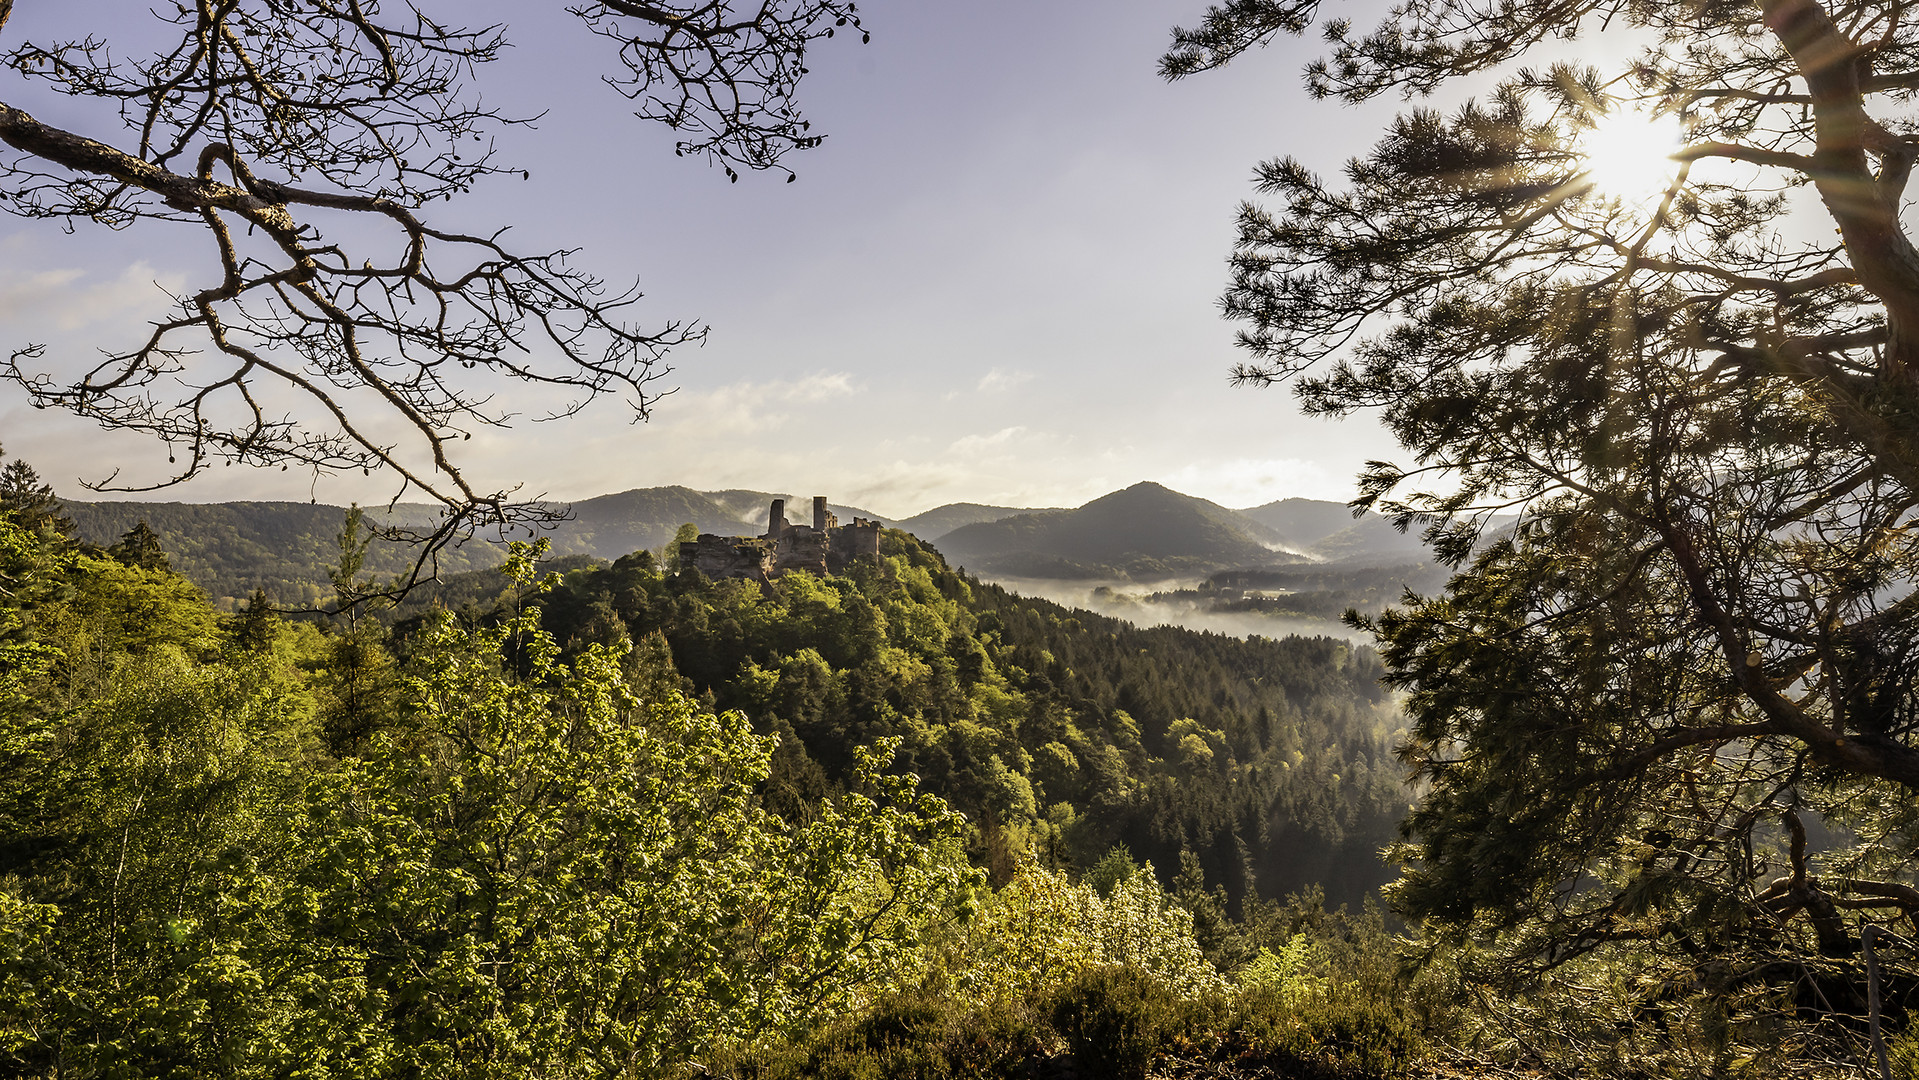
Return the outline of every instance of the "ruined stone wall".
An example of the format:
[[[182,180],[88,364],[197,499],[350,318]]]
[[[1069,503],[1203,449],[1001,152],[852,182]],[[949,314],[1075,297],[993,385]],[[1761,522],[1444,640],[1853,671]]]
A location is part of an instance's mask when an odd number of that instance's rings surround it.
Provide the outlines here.
[[[878,561],[879,553],[880,524],[866,519],[855,518],[851,525],[830,529],[827,559],[828,568],[834,572],[842,571],[856,561]]]
[[[764,579],[774,572],[775,558],[774,543],[763,539],[740,537],[723,537],[712,534],[701,534],[696,541],[681,543],[680,558],[682,567],[695,570],[710,579],[743,578]]]
[[[842,571],[857,561],[878,561],[880,525],[876,522],[856,517],[850,525],[840,527],[837,517],[825,509],[825,497],[814,498],[814,528],[786,521],[784,499],[774,500],[769,508],[767,535],[757,538],[703,534],[695,541],[681,544],[681,565],[711,579],[748,578],[763,580],[775,575],[796,570],[820,574]]]
[[[774,563],[774,573],[798,570],[824,574],[827,570],[828,535],[818,530],[803,526],[791,526],[781,535]]]

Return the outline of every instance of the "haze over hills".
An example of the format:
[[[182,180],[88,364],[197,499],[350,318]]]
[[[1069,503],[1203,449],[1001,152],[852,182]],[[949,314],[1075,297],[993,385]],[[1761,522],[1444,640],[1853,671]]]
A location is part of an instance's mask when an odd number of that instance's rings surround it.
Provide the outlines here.
[[[754,533],[764,532],[772,499],[787,500],[786,520],[795,523],[810,523],[812,510],[811,496],[800,497],[789,494],[742,489],[702,492],[707,498],[733,516],[755,526]],[[826,508],[844,524],[856,517],[877,521],[884,527],[901,527],[899,522],[862,508],[832,502],[830,498]]]
[[[63,501],[80,539],[104,546],[113,543],[142,520],[158,535],[173,568],[201,587],[221,606],[230,609],[259,589],[265,589],[276,603],[287,606],[314,606],[332,593],[326,571],[339,564],[339,537],[346,509],[322,504],[287,502],[183,503]],[[491,567],[501,562],[501,552],[490,544],[471,544],[440,553],[439,570],[448,574]],[[410,546],[375,541],[368,549],[365,572],[384,577],[410,570],[417,553]],[[427,525],[435,520],[434,508],[425,504],[400,504],[366,510],[370,522],[399,525]]]
[[[681,524],[690,523],[702,532],[730,533],[742,530],[743,519],[719,505],[705,494],[682,486],[636,489],[600,496],[570,504],[571,519],[560,523],[547,534],[557,554],[587,554],[610,560],[640,549],[656,548],[671,540]]]
[[[936,542],[950,532],[968,525],[993,522],[1020,515],[1057,512],[1066,508],[1020,508],[969,503],[952,503],[932,509],[902,520],[897,526],[924,540]]]
[[[337,538],[347,509],[327,504],[284,502],[190,503],[184,502],[64,502],[82,540],[108,546],[143,519],[158,534],[175,567],[229,609],[262,587],[281,605],[312,605],[331,592],[326,571],[339,563]],[[573,516],[545,533],[556,555],[586,555],[610,561],[637,550],[659,548],[670,542],[683,523],[719,535],[762,533],[772,494],[747,491],[701,492],[679,485],[606,494],[566,506]],[[480,538],[440,554],[439,571],[449,574],[496,566],[504,556],[496,538]],[[365,573],[385,577],[411,568],[412,549],[376,540],[370,548]],[[429,504],[365,508],[369,524],[424,525],[436,521],[436,509]],[[810,504],[789,497],[789,520],[800,521],[811,515]],[[877,516],[858,508],[831,505],[842,520]]]
[[[1232,566],[1270,566],[1303,561],[1301,556],[1275,549],[1269,530],[1216,503],[1178,493],[1156,483],[1144,482],[1095,500],[1078,509],[1032,513],[964,526],[944,535],[935,543],[950,559],[978,572],[1040,578],[1125,577],[1143,579],[1206,572]]]
[[[1353,525],[1354,520],[1350,507],[1343,503],[1303,498],[1286,498],[1255,507],[1238,510],[1239,514],[1271,529],[1282,543],[1296,551],[1307,551],[1322,540]]]
[[[1329,536],[1324,537],[1312,545],[1310,552],[1315,558],[1330,563],[1373,565],[1390,561],[1430,560],[1433,554],[1419,536],[1419,528],[1415,527],[1403,533],[1394,527],[1390,519],[1376,514],[1368,514]]]
[[[1158,581],[1173,577],[1306,564],[1312,560],[1361,565],[1426,559],[1416,536],[1402,535],[1375,515],[1353,521],[1343,504],[1293,498],[1238,512],[1152,483],[1142,483],[1075,508],[1034,510],[969,503],[948,504],[899,521],[845,504],[828,504],[842,522],[862,516],[912,531],[976,573],[995,578]],[[260,587],[282,605],[312,605],[331,592],[326,573],[339,559],[337,540],[345,508],[293,502],[223,503],[67,502],[82,539],[106,546],[143,519],[159,536],[178,568],[229,609]],[[546,533],[556,553],[613,560],[639,549],[660,550],[684,524],[720,535],[759,535],[772,498],[787,497],[789,521],[809,520],[811,499],[743,489],[703,492],[680,485],[611,493],[570,504],[571,517]],[[477,540],[441,555],[440,572],[451,573],[497,565],[502,555],[495,538]],[[368,508],[369,523],[424,524],[434,520],[434,508],[424,503]],[[367,572],[385,577],[411,566],[410,549],[376,541],[369,553]]]

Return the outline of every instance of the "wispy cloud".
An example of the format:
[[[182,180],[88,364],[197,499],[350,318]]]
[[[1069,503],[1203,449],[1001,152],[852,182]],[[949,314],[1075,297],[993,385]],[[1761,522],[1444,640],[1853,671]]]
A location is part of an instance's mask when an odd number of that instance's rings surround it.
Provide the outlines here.
[[[678,391],[656,405],[651,426],[659,431],[711,434],[770,431],[784,426],[791,421],[797,408],[855,396],[862,391],[847,372],[818,373],[794,380],[744,381],[709,389]]]
[[[171,294],[183,288],[184,278],[177,274],[158,274],[150,264],[136,261],[111,279],[89,278],[84,271],[74,268],[51,268],[28,272],[18,269],[0,269],[0,318],[36,337],[50,331],[69,332],[100,323],[128,322],[148,318],[171,305]]]
[[[1295,458],[1269,459],[1240,459],[1197,461],[1155,478],[1166,486],[1232,507],[1248,507],[1290,497],[1301,497],[1344,501],[1353,497],[1354,481],[1350,476],[1333,474],[1321,463]]]
[[[1017,387],[1034,379],[1034,374],[1028,371],[995,367],[986,373],[979,381],[977,388],[980,392],[992,393],[1003,392]]]
[[[976,434],[965,436],[951,443],[947,451],[954,455],[971,456],[1003,448],[1010,442],[1026,433],[1027,429],[1023,426],[1010,426],[986,435]]]

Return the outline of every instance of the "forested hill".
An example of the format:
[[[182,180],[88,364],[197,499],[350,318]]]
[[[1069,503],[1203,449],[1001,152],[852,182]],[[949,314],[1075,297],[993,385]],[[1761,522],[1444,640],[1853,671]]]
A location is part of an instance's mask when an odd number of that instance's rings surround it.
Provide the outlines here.
[[[62,511],[73,520],[78,538],[103,546],[111,544],[143,520],[159,538],[173,568],[205,590],[217,605],[232,611],[257,589],[264,589],[278,605],[290,607],[318,607],[332,595],[327,572],[340,563],[339,535],[347,512],[344,508],[321,504],[285,502],[182,503],[178,502],[61,502]],[[374,540],[367,551],[366,573],[386,577],[409,570],[418,554],[410,545]],[[439,570],[451,574],[497,565],[503,557],[499,547],[471,544],[439,553]],[[432,506],[400,503],[389,512],[384,506],[366,511],[369,524],[426,524],[435,520]]]
[[[1241,509],[1236,512],[1274,530],[1290,548],[1303,551],[1324,539],[1351,526],[1354,520],[1350,507],[1346,503],[1302,498],[1285,498],[1254,507]]]
[[[241,502],[219,503],[64,501],[79,538],[100,546],[110,545],[143,520],[159,538],[175,568],[203,588],[221,609],[235,610],[257,589],[264,589],[276,604],[288,607],[321,606],[331,595],[328,572],[339,563],[338,537],[347,511],[345,507],[299,502]],[[779,496],[749,491],[700,492],[680,485],[630,490],[554,506],[570,515],[544,532],[556,554],[583,554],[609,560],[642,548],[657,548],[671,541],[682,525],[725,535],[762,532],[770,500]],[[439,553],[439,573],[449,575],[499,565],[505,554],[498,537],[482,537]],[[409,570],[418,551],[408,545],[374,540],[368,550],[366,572],[383,578]],[[436,522],[437,509],[427,504],[366,507],[367,525],[420,525]],[[830,508],[844,520],[875,515],[858,508],[834,504]],[[810,505],[789,497],[791,520],[810,519]],[[524,533],[506,539],[532,539]]]
[[[1260,567],[1304,561],[1301,557],[1278,549],[1280,537],[1267,526],[1213,503],[1176,492],[1154,483],[1144,482],[1099,498],[1075,510],[1038,512],[960,527],[939,538],[941,550],[970,568],[993,574],[1049,578],[1127,577],[1144,580],[1231,568]]]
[[[1030,845],[1058,864],[1089,867],[1120,843],[1173,879],[1186,852],[1196,856],[1210,887],[1223,886],[1236,903],[1251,887],[1267,898],[1321,883],[1332,901],[1355,901],[1388,876],[1378,855],[1408,805],[1390,749],[1400,733],[1373,652],[1331,638],[1239,639],[1166,627],[1150,629],[1020,596],[965,578],[904,532],[885,533],[886,564],[842,577],[784,576],[771,586],[660,572],[644,551],[609,566],[574,567],[543,600],[546,626],[569,646],[636,641],[635,662],[658,678],[667,672],[719,709],[741,709],[761,731],[783,735],[768,795],[772,805],[796,811],[839,787],[851,772],[855,748],[890,735],[905,739],[901,762],[983,828],[976,840],[1005,854]],[[438,598],[478,619],[505,581],[487,573],[439,587]]]
[[[897,526],[919,537],[936,543],[948,533],[969,525],[994,522],[1017,516],[1066,512],[1064,508],[1020,508],[961,502],[943,505],[900,521]]]

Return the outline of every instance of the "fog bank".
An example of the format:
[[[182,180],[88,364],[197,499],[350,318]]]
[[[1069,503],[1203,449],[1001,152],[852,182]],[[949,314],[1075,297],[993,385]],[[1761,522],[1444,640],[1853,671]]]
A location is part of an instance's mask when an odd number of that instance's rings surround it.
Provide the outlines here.
[[[1152,593],[1195,589],[1201,578],[1182,578],[1150,583],[1090,579],[1064,580],[977,575],[980,579],[1016,593],[1124,620],[1141,627],[1168,625],[1238,637],[1331,636],[1362,644],[1371,644],[1370,638],[1336,620],[1266,615],[1255,612],[1223,612],[1207,610],[1200,602],[1151,600]]]

